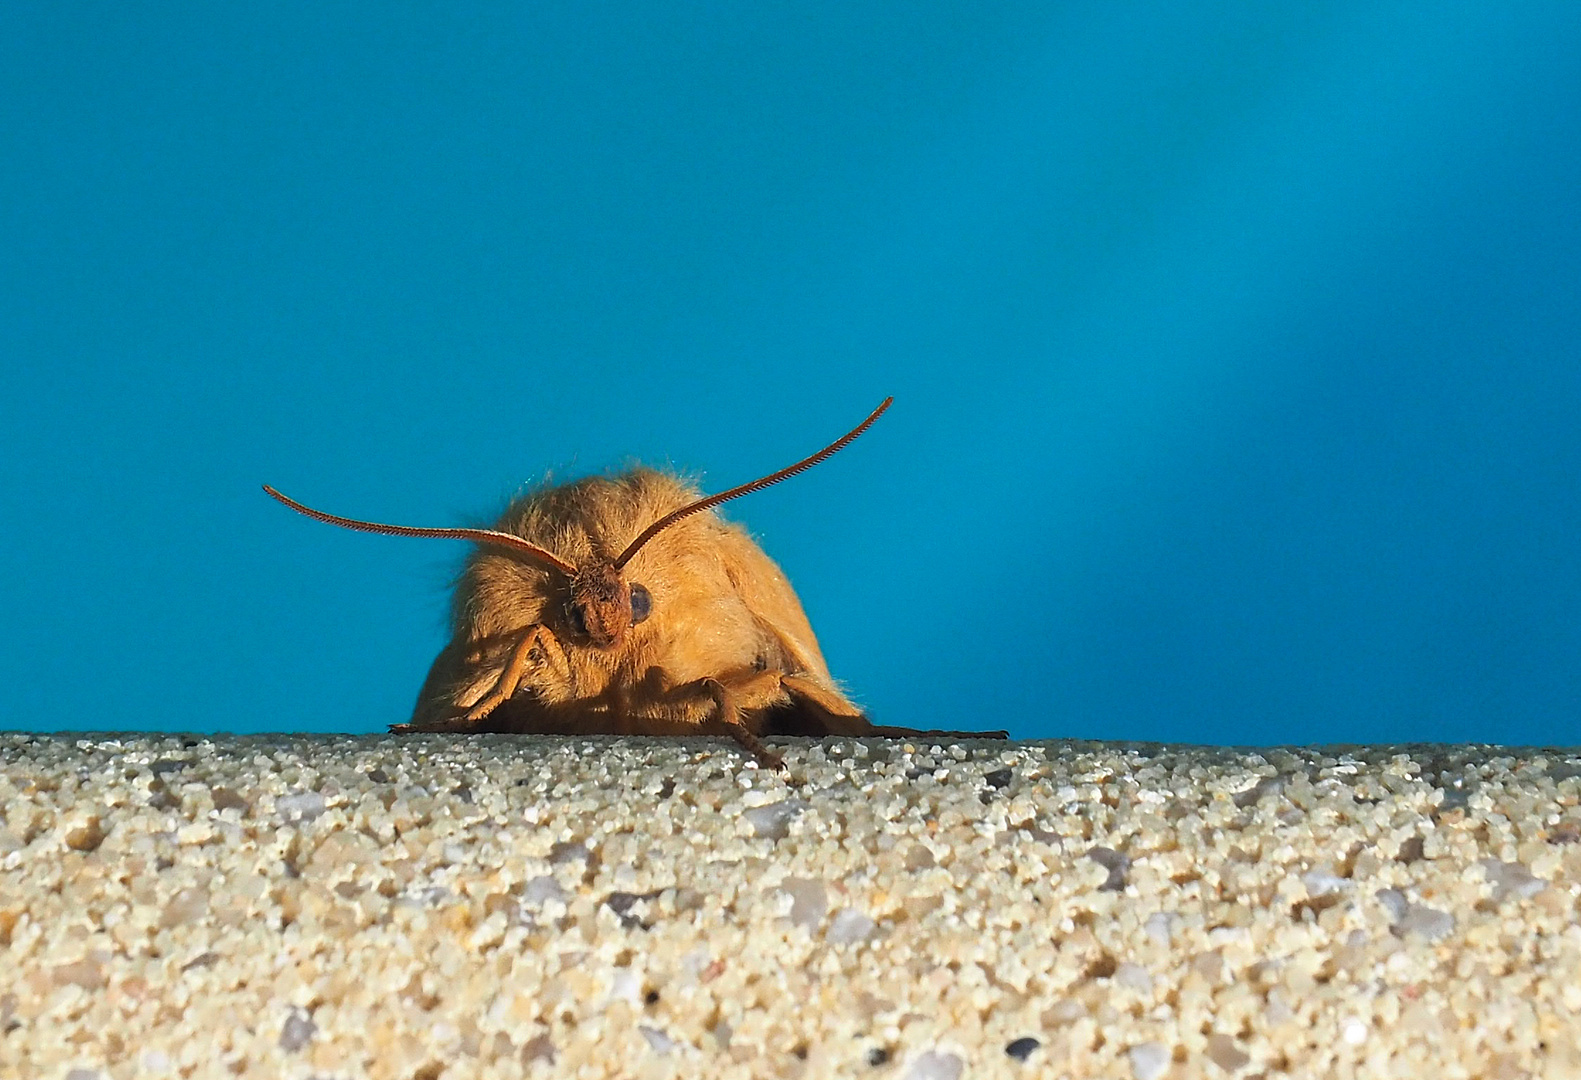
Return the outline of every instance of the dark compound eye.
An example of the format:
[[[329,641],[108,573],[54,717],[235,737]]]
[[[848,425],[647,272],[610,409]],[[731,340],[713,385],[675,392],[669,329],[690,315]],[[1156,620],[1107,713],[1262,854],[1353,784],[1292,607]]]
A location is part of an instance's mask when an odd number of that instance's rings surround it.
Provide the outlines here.
[[[639,583],[632,583],[630,588],[632,619],[633,624],[641,623],[649,616],[651,609],[651,597],[647,589]]]
[[[574,603],[567,604],[567,614],[574,631],[579,635],[586,637],[588,632],[583,610]]]

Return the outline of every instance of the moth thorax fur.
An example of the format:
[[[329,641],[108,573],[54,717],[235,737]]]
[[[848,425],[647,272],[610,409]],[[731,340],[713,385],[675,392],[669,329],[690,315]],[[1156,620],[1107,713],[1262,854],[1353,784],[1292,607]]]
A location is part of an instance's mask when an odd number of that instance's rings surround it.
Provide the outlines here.
[[[571,581],[570,616],[575,628],[586,636],[593,646],[600,649],[612,648],[620,643],[633,623],[631,590],[620,571],[611,562],[599,559],[581,567]]]

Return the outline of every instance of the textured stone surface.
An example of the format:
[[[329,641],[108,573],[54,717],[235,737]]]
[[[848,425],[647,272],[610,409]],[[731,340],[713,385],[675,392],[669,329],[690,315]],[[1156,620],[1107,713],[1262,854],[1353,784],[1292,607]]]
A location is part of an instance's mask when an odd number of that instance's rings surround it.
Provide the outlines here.
[[[0,734],[0,1075],[53,1078],[209,1077],[941,1077],[1581,1077],[1581,756],[1474,746],[1245,751],[1082,743],[782,740],[790,771],[771,776],[718,740],[255,736],[211,738]]]

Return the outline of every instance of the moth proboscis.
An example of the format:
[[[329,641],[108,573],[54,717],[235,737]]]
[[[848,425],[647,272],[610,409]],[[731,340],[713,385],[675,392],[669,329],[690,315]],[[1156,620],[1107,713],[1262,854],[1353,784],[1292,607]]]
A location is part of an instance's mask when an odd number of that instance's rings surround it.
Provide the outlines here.
[[[740,527],[722,520],[713,508],[812,468],[860,437],[894,401],[888,397],[861,424],[820,451],[782,470],[709,497],[676,475],[643,467],[531,491],[511,501],[492,529],[397,526],[342,517],[306,507],[265,484],[266,493],[304,515],[341,527],[391,535],[470,540],[476,544],[458,580],[452,606],[451,639],[432,664],[410,721],[391,731],[492,732],[574,735],[724,735],[735,740],[767,768],[782,769],[785,763],[760,740],[774,735],[1006,738],[1005,732],[924,731],[874,725],[834,682],[799,599],[782,571]]]

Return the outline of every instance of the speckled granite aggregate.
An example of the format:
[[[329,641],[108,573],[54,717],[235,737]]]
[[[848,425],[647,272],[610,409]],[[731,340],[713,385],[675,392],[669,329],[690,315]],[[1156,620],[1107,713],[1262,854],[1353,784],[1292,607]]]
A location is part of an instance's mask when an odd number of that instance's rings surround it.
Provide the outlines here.
[[[1067,742],[776,740],[790,769],[771,775],[719,740],[0,734],[0,1076],[76,1080],[188,1077],[320,1078],[695,1077],[909,1080],[1249,1077],[1581,1078],[1581,753],[1441,746],[1245,750]]]

